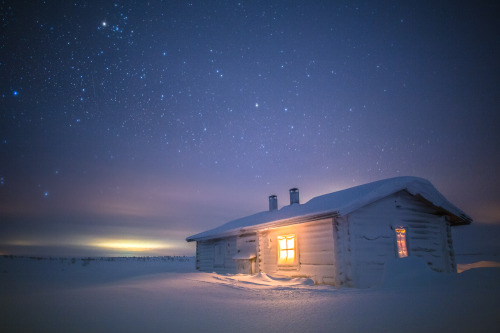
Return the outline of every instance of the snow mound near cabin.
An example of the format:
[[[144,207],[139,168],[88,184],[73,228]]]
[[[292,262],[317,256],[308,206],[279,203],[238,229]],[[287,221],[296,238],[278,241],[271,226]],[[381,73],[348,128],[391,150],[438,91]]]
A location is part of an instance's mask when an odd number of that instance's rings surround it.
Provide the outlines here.
[[[381,286],[382,288],[405,287],[418,287],[444,284],[455,278],[457,274],[447,273],[442,273],[434,271],[429,267],[424,259],[416,257],[405,257],[391,260],[386,263],[384,278]]]
[[[237,288],[250,289],[310,289],[311,287],[323,289],[333,289],[329,286],[315,286],[313,280],[309,278],[298,277],[294,278],[278,277],[274,277],[262,272],[253,275],[239,274],[229,274],[223,275],[215,273],[199,273],[194,280],[214,284],[218,284]]]
[[[312,281],[304,278],[287,279],[266,275],[220,275],[195,271],[195,258],[159,259],[138,258],[93,260],[85,259],[37,259],[0,257],[0,319],[2,332],[191,332],[348,332],[473,332],[499,332],[498,310],[500,306],[500,268],[474,268],[459,274],[443,274],[456,277],[450,283],[408,288],[404,287],[359,289],[312,285]],[[397,280],[404,281],[406,271],[396,264]],[[425,277],[429,272],[431,281],[439,281],[433,278],[437,273],[429,270],[412,278]],[[403,266],[413,267],[411,261],[402,261]]]

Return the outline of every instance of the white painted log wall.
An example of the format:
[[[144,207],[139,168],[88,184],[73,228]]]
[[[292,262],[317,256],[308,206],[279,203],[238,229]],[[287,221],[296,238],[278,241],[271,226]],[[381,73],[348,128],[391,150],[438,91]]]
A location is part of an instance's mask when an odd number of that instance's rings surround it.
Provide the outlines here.
[[[414,255],[425,259],[432,269],[441,272],[456,272],[450,227],[444,216],[439,215],[435,208],[429,205],[424,201],[411,196],[407,192],[403,192],[400,197],[401,203],[399,210],[404,215],[400,217],[408,227],[408,239],[409,255]]]
[[[361,288],[368,287],[378,284],[382,280],[386,262],[396,257],[396,247],[395,236],[393,228],[397,226],[407,227],[407,245],[409,255],[423,258],[433,270],[450,272],[454,270],[453,251],[451,245],[451,235],[448,230],[448,226],[443,216],[439,216],[435,208],[431,206],[426,202],[411,195],[405,191],[402,191],[357,210],[347,216],[350,240],[349,249],[342,254],[344,263],[344,284]]]
[[[365,288],[382,281],[385,263],[390,259],[395,258],[395,247],[394,232],[390,227],[396,222],[395,217],[395,208],[393,199],[387,198],[360,208],[347,216],[347,220],[349,225],[349,241],[348,249],[344,254],[348,256],[344,260],[346,267],[346,278],[345,285],[355,287]]]
[[[335,272],[334,285],[338,287],[345,286],[353,286],[352,276],[351,275],[352,267],[350,259],[351,258],[350,251],[350,241],[349,222],[347,216],[333,218],[334,252]]]
[[[214,245],[213,241],[198,241],[196,244],[196,268],[201,271],[209,272],[213,271],[214,257]]]
[[[237,252],[236,239],[235,236],[221,239],[204,241],[197,242],[196,257],[197,259],[196,264],[196,268],[201,271],[208,272],[215,272],[223,274],[228,273],[236,273],[236,263],[233,258]],[[224,261],[222,265],[214,265],[214,253],[216,244],[223,246],[224,252]]]
[[[335,271],[334,268],[334,245],[333,236],[332,219],[325,219],[291,226],[262,231],[258,233],[258,243],[259,247],[258,256],[258,264],[259,270],[268,274],[277,276],[300,277],[305,277],[312,278],[316,284],[334,284]],[[295,234],[298,257],[298,262],[297,266],[290,268],[277,266],[278,254],[277,237],[281,235],[288,235],[289,234]]]

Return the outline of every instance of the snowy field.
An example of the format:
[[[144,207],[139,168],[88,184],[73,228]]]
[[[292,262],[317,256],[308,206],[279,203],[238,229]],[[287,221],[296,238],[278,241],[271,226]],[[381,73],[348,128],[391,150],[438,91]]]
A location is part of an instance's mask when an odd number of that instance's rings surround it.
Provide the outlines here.
[[[411,259],[392,262],[388,265],[385,282],[380,286],[368,289],[336,288],[328,286],[314,286],[309,279],[278,279],[262,274],[254,276],[224,275],[195,272],[194,258],[176,257],[141,258],[56,258],[0,257],[0,322],[1,332],[298,332],[500,332],[500,226],[474,225],[454,228],[453,233],[460,274],[443,274],[418,269],[419,262]]]

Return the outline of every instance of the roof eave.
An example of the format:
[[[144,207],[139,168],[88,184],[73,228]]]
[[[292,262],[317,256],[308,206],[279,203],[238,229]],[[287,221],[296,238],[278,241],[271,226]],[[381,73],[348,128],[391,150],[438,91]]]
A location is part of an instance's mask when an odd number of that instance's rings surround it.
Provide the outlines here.
[[[452,226],[457,225],[467,225],[471,223],[473,219],[451,203],[446,201],[448,207],[444,207],[436,204],[429,200],[421,194],[417,193],[418,194],[414,195],[418,197],[440,210],[443,215],[447,215],[449,217],[449,221]]]
[[[186,242],[199,241],[203,241],[213,239],[223,238],[228,237],[235,236],[247,233],[252,233],[260,230],[271,229],[277,228],[285,226],[298,224],[315,221],[328,218],[336,217],[340,216],[339,212],[335,211],[326,211],[328,212],[317,213],[305,215],[301,216],[282,219],[251,226],[231,229],[220,233],[198,237],[195,235],[186,238]]]

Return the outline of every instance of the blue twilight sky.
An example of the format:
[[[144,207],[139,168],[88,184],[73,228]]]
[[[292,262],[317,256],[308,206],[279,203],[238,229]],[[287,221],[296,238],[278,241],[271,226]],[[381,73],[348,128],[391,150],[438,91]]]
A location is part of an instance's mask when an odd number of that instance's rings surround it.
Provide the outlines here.
[[[499,109],[500,9],[497,1],[61,1],[1,1],[0,78],[0,253],[52,255],[123,255],[194,254],[194,245],[183,242],[187,236],[268,208],[267,195],[278,194],[279,208],[288,203],[288,188],[299,187],[302,202],[321,194],[393,176],[411,175],[429,179],[448,199],[479,222],[500,223],[500,114]]]

